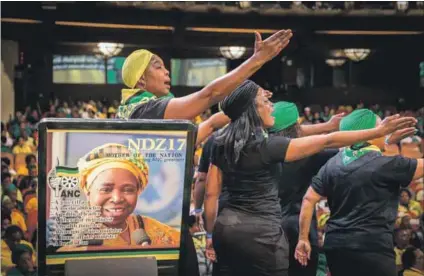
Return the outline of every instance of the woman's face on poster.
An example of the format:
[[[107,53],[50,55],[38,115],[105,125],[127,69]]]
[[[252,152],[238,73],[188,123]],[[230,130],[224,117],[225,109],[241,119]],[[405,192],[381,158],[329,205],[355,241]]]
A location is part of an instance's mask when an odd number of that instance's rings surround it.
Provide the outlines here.
[[[102,172],[95,178],[89,193],[88,194],[88,199],[91,206],[101,206],[101,213],[103,217],[112,217],[114,221],[103,223],[109,227],[116,227],[124,223],[127,217],[132,214],[137,204],[138,192],[138,180],[132,173],[127,170],[119,168],[115,168],[113,169],[109,169]]]

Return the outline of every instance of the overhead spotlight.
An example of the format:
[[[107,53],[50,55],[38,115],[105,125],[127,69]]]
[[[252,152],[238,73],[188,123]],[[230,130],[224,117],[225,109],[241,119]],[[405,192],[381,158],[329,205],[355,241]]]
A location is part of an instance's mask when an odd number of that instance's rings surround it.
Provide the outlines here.
[[[332,67],[338,67],[343,65],[346,61],[345,59],[326,59],[326,61],[324,62],[328,63],[326,64]]]
[[[240,0],[239,5],[241,9],[246,9],[251,8],[251,2],[249,1],[241,1]]]
[[[246,48],[242,46],[222,46],[221,48],[220,46],[220,51],[223,56],[228,59],[232,59],[232,60],[241,58],[244,54],[246,52]]]
[[[351,1],[345,1],[344,4],[345,10],[353,10],[354,8],[355,2]]]
[[[330,50],[330,56],[336,58],[344,58],[345,56],[344,50],[342,49],[332,49],[334,50]]]
[[[320,1],[316,1],[315,4],[314,9],[318,10],[322,8],[323,7],[323,3]]]
[[[408,8],[409,4],[408,5],[408,1],[397,1],[396,3],[396,7],[397,11],[402,12],[406,12]]]
[[[119,43],[103,42],[99,42],[97,46],[99,52],[105,57],[112,57],[118,55],[122,50],[124,46],[124,44]]]
[[[344,54],[345,52],[346,57],[353,61],[358,62],[363,60],[366,59],[371,52],[371,50],[370,49],[356,48],[351,48],[349,49],[344,49]]]

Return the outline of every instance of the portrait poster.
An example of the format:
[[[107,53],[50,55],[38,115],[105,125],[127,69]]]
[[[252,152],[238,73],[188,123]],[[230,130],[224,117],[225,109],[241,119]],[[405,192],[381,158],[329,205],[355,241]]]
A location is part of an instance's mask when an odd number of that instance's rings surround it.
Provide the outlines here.
[[[44,174],[40,175],[44,189],[40,189],[39,196],[46,203],[38,220],[43,223],[44,240],[40,238],[39,245],[45,255],[44,265],[62,265],[68,260],[73,260],[93,258],[152,257],[159,261],[178,261],[182,240],[184,213],[188,213],[192,159],[194,147],[194,126],[188,122],[138,121],[84,120],[79,125],[71,120],[63,120],[60,124],[52,122],[43,122],[40,130],[45,148],[40,161]]]

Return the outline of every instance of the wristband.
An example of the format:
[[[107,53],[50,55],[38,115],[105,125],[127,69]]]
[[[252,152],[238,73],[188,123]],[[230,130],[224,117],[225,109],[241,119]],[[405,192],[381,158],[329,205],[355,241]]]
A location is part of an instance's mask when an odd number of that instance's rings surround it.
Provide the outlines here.
[[[212,239],[212,233],[206,233],[206,238],[208,239]]]
[[[200,208],[198,209],[194,209],[194,213],[197,214],[204,212],[202,211],[204,210]]]

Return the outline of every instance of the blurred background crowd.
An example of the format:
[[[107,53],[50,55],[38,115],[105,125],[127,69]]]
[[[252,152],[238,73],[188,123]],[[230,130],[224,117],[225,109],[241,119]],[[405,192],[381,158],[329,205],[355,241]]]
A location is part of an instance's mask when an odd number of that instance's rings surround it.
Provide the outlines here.
[[[2,275],[27,271],[29,275],[36,273],[37,203],[37,157],[38,135],[37,124],[43,118],[115,118],[122,88],[121,69],[126,56],[136,49],[145,48],[161,56],[170,73],[173,94],[178,97],[190,94],[244,62],[253,52],[254,31],[258,30],[264,38],[282,27],[292,29],[294,35],[288,47],[253,76],[252,80],[274,93],[273,101],[285,100],[297,103],[302,124],[313,124],[328,121],[333,114],[349,113],[358,108],[369,107],[382,118],[397,113],[418,118],[417,134],[402,141],[397,145],[386,146],[384,154],[389,155],[401,154],[410,157],[422,157],[424,150],[424,6],[423,2],[392,1],[372,2],[278,1],[164,2],[128,1],[82,2],[8,2],[2,3],[1,26],[1,67],[1,228],[2,232],[1,263]],[[399,271],[413,267],[424,273],[423,255],[424,245],[424,186],[422,178],[398,193],[400,200],[398,218],[394,235],[396,259]],[[196,226],[193,219],[191,230],[197,250],[201,275],[211,275],[211,263],[205,259],[205,236]],[[321,239],[329,212],[326,202],[322,202],[316,207]],[[194,121],[197,125],[218,110],[214,106],[210,111],[198,116]],[[323,254],[317,275],[328,275]],[[195,154],[195,166],[197,166],[202,150],[200,145]]]

